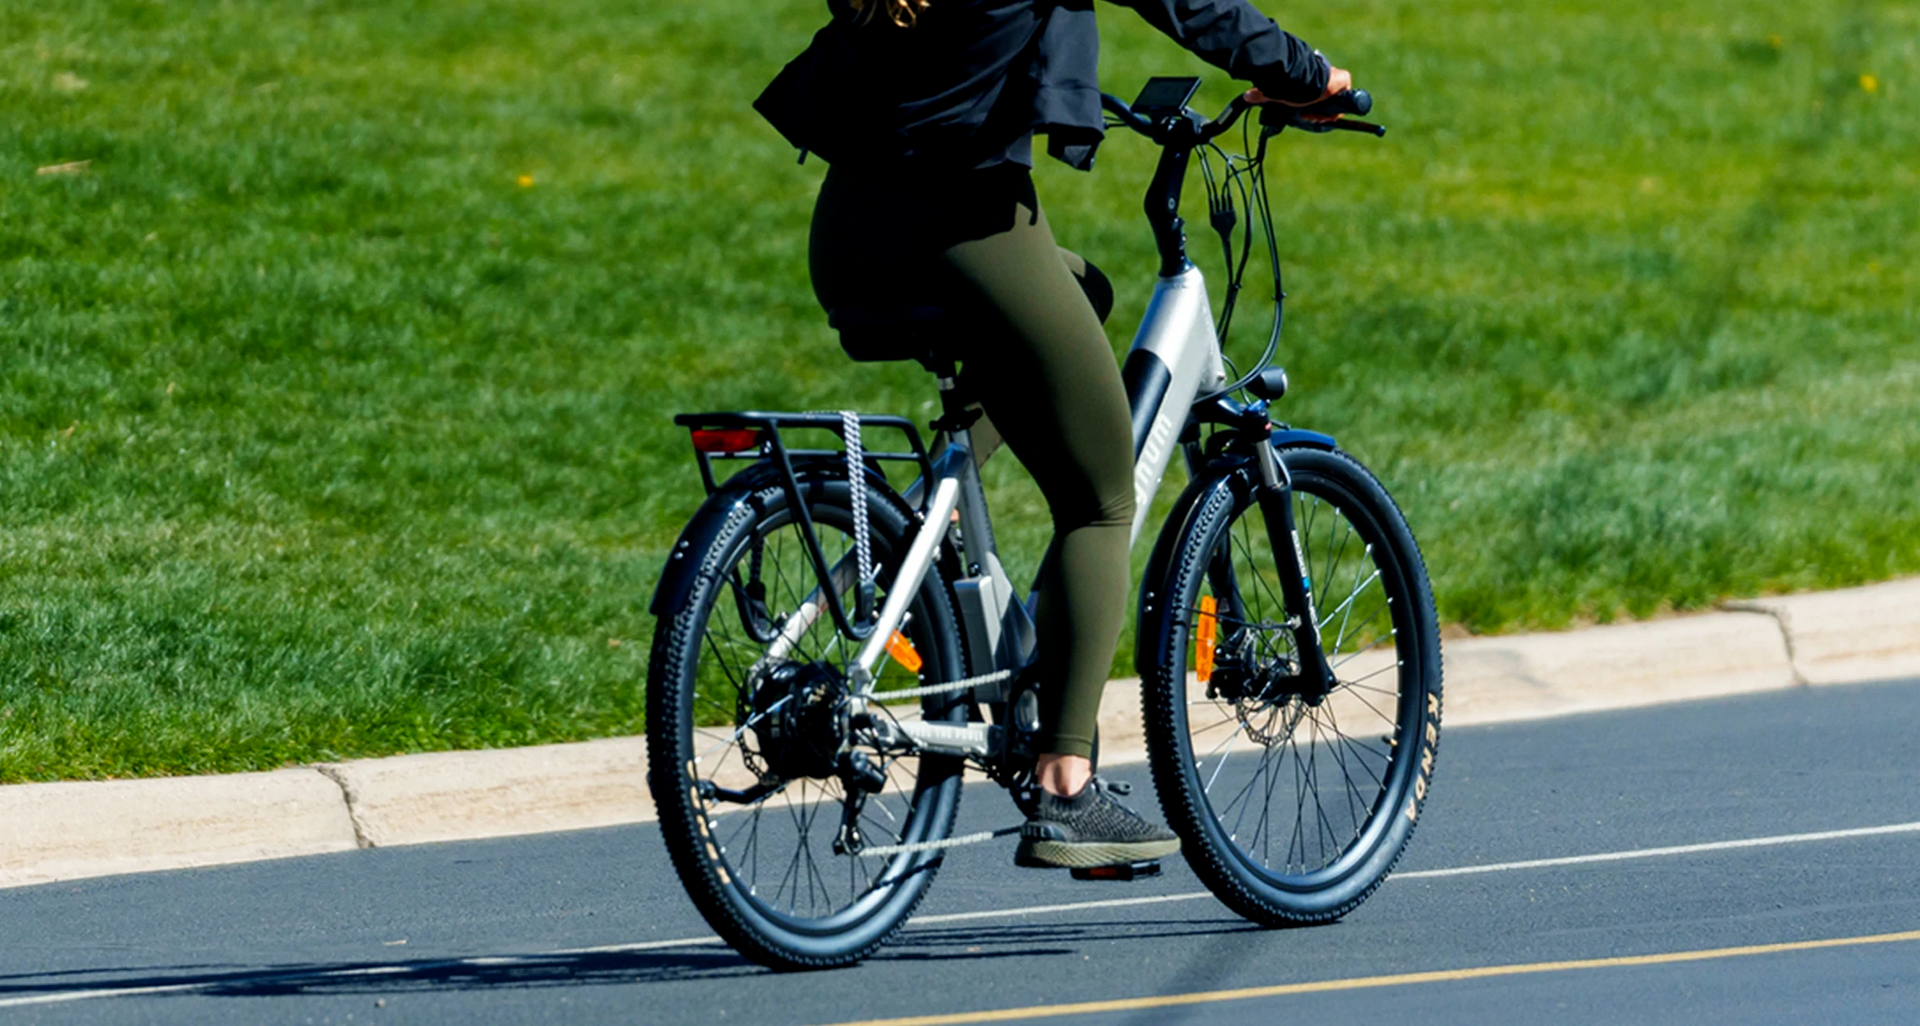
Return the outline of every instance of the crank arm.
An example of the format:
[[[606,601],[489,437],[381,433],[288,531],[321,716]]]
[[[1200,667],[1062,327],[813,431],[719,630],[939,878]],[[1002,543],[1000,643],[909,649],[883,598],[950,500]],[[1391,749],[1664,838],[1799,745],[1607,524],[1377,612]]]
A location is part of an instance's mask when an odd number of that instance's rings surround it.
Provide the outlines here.
[[[763,781],[743,790],[737,790],[720,787],[709,781],[700,781],[697,786],[702,798],[734,804],[746,805],[755,803],[783,788],[786,782],[770,783]]]

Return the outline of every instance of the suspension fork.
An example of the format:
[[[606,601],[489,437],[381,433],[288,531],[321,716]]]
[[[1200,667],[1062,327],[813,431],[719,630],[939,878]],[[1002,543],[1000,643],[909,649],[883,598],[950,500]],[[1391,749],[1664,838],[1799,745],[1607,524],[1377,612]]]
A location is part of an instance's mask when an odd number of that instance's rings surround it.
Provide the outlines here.
[[[1336,682],[1322,646],[1317,611],[1314,606],[1312,582],[1295,523],[1292,480],[1269,437],[1270,427],[1261,434],[1255,446],[1256,498],[1263,512],[1270,549],[1273,553],[1284,600],[1297,622],[1292,625],[1300,658],[1298,677],[1289,687],[1315,703],[1330,692]]]

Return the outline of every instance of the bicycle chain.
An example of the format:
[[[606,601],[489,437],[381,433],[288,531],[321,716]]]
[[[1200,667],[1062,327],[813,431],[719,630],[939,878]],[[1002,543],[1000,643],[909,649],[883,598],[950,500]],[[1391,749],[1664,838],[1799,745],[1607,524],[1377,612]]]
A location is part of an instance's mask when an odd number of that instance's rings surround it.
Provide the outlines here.
[[[992,831],[987,831],[934,841],[860,848],[856,854],[860,857],[881,857],[937,850],[982,843],[1019,833],[1022,827],[1017,825]]]
[[[872,700],[899,700],[960,691],[987,684],[997,683],[1011,678],[1015,672],[1010,670],[1002,670],[967,678],[909,689],[871,693],[861,696]]]

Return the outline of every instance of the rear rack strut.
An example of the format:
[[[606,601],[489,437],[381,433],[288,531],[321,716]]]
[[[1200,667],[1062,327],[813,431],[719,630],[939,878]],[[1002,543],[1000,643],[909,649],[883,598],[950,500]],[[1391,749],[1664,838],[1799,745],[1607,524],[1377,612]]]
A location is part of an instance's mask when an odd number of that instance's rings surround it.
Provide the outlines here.
[[[908,444],[907,451],[876,450],[861,444],[860,461],[916,462],[925,481],[933,478],[931,459],[913,422],[894,415],[858,415],[848,418],[837,412],[804,413],[755,411],[685,413],[674,417],[675,424],[695,431],[755,431],[750,443],[738,449],[710,451],[706,446],[694,446],[705,492],[710,496],[720,488],[712,467],[715,459],[764,461],[776,469],[790,508],[801,526],[807,553],[836,626],[850,637],[866,641],[872,626],[849,616],[824,555],[813,520],[802,499],[793,460],[822,457],[846,457],[849,425],[855,425],[863,435],[870,428],[904,433]],[[829,431],[841,437],[841,449],[790,448],[782,437],[782,429],[813,429]]]

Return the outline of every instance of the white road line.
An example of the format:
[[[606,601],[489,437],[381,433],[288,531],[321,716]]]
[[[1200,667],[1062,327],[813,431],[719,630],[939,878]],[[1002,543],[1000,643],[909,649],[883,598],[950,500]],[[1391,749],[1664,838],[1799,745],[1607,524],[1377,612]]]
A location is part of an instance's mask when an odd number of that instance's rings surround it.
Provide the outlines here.
[[[0,999],[0,1008],[52,1004],[102,998],[114,998],[214,990],[231,985],[257,983],[284,983],[308,980],[326,980],[402,974],[415,971],[420,967],[389,965],[337,970],[330,970],[257,975],[236,974],[220,980],[175,984],[120,988],[98,988]],[[460,960],[447,960],[443,965],[458,965]]]
[[[1398,880],[1447,877],[1632,860],[1751,848],[1776,846],[1920,832],[1920,821],[1882,826],[1764,837],[1574,856],[1399,873],[1390,878]]]
[[[106,989],[69,991],[0,999],[0,1008],[41,1005],[88,1000],[97,998],[146,996],[203,990],[215,985],[199,983]]]
[[[1543,859],[1395,873],[1388,881],[1450,877],[1586,864],[1614,862],[1690,854],[1900,834],[1920,833],[1920,821],[1891,825],[1743,839]],[[1212,892],[1202,891],[1157,896],[1082,902],[1022,908],[915,917],[908,926],[1099,909],[1106,909],[1208,898]]]
[[[412,973],[431,966],[490,966],[534,964],[554,956],[627,953],[720,945],[718,936],[705,936],[556,950],[527,957],[490,956],[439,961],[414,965],[392,965],[253,976],[240,974],[212,981],[124,988],[99,988],[0,998],[0,1008],[53,1004],[101,998],[145,996],[215,990],[232,985],[331,980]],[[1752,838],[1582,855],[1397,873],[1389,880],[1429,879],[1635,860],[1735,850],[1905,834],[1920,834],[1920,821],[1879,826]],[[1210,898],[1210,891],[1170,894],[913,917],[908,927],[1153,905]]]
[[[700,937],[675,939],[555,950],[548,954],[559,955],[623,953],[671,949],[684,947],[710,945],[722,943],[721,939],[713,934]]]

